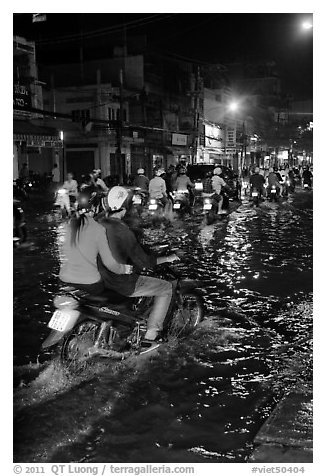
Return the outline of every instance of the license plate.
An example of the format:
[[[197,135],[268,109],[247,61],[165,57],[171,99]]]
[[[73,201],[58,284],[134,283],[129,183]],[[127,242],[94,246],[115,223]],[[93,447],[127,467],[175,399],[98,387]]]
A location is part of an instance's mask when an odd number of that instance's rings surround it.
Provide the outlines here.
[[[149,205],[149,210],[156,210],[157,208],[157,204],[153,204]]]
[[[208,203],[209,204],[204,204],[204,205],[203,209],[206,210],[211,210],[212,206],[212,204]]]
[[[253,192],[252,195],[254,197],[258,197],[258,193],[257,192]]]
[[[273,189],[272,188],[271,193],[275,194],[277,192],[275,191],[277,190]]]
[[[48,325],[49,328],[62,332],[64,332],[68,326],[70,322],[70,320],[75,319],[75,313],[66,312],[62,311],[55,311]]]
[[[133,201],[135,205],[136,204],[141,204],[141,198],[139,197],[135,197]]]
[[[175,203],[173,206],[174,209],[180,209],[181,205],[180,203]]]

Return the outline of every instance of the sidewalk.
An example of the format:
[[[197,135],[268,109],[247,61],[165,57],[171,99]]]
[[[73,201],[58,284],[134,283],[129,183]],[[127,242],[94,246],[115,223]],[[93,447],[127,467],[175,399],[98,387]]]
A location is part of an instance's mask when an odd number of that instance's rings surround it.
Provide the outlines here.
[[[312,393],[310,390],[305,393],[297,391],[295,389],[284,396],[275,408],[254,439],[255,448],[249,460],[250,463],[313,463],[313,416]]]

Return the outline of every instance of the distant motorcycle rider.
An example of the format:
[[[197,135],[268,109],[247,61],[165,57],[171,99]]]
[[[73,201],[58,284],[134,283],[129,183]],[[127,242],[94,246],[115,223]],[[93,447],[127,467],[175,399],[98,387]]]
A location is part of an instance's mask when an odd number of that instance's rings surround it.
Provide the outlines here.
[[[308,166],[306,166],[303,171],[302,174],[303,184],[307,184],[310,188],[312,184],[312,179],[313,175],[311,171],[310,171]]]
[[[133,185],[136,187],[142,189],[140,190],[147,193],[148,192],[149,184],[149,180],[145,174],[145,170],[143,168],[139,168],[137,171],[137,176],[135,177]]]
[[[276,173],[275,172],[273,167],[270,167],[269,172],[267,179],[268,183],[268,192],[269,194],[271,189],[274,185],[276,188],[276,190],[280,191],[280,186],[279,179]]]
[[[161,168],[160,168],[155,171],[155,177],[150,180],[149,185],[149,194],[150,198],[160,200],[163,204],[164,208],[168,203],[167,192],[166,187],[166,183],[164,179],[161,176],[165,174],[165,170]]]
[[[151,268],[158,264],[169,262],[179,259],[175,254],[168,256],[158,258],[145,252],[141,246],[132,230],[122,220],[131,206],[132,198],[128,190],[119,186],[115,186],[110,191],[107,197],[107,205],[106,212],[101,213],[97,218],[106,231],[106,236],[114,257],[119,263],[129,264],[133,266],[133,271],[130,275],[118,276],[110,270],[99,259],[99,268],[106,287],[110,288],[123,295],[132,297],[149,296],[154,296],[154,304],[149,316],[147,326],[147,330],[142,343],[142,347],[147,348],[152,348],[157,346],[157,339],[163,327],[163,322],[170,306],[172,295],[172,283],[167,281],[147,276],[141,274],[142,269],[147,268]]]
[[[218,207],[218,214],[227,214],[226,210],[222,210],[223,200],[223,196],[222,198],[221,193],[222,187],[227,187],[227,185],[223,178],[220,175],[222,174],[222,170],[220,167],[216,167],[213,171],[212,184],[212,188],[214,192],[213,199],[217,201]]]
[[[250,177],[249,181],[251,186],[251,190],[256,189],[257,189],[258,192],[260,197],[263,195],[264,191],[264,187],[265,181],[264,177],[260,172],[260,168],[258,167],[256,167],[254,172]]]
[[[185,167],[180,167],[178,176],[175,183],[174,188],[174,190],[181,190],[186,191],[190,189],[195,188],[195,184],[192,182],[186,173],[186,171]]]

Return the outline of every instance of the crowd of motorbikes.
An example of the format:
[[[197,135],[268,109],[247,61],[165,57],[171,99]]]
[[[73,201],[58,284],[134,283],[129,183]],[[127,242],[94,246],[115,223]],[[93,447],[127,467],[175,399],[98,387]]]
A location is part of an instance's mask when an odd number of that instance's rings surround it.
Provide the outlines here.
[[[64,287],[54,300],[55,311],[49,323],[50,333],[42,345],[43,351],[55,347],[59,353],[61,362],[69,372],[78,373],[96,361],[96,357],[107,357],[115,359],[123,359],[140,352],[140,343],[146,329],[146,321],[153,303],[153,298],[127,298],[113,291],[104,296],[92,296],[70,287]],[[168,193],[168,203],[164,203],[161,199],[151,198],[148,192],[137,187],[128,187],[132,192],[132,203],[131,214],[144,222],[148,217],[153,223],[176,218],[182,219],[186,215],[201,214],[207,225],[226,216],[231,201],[239,201],[246,195],[253,205],[259,206],[261,200],[277,201],[294,191],[299,179],[294,176],[285,178],[279,182],[280,186],[269,186],[266,180],[263,191],[250,186],[250,180],[242,180],[229,169],[223,168],[223,175],[226,185],[221,191],[223,213],[218,214],[218,199],[215,193],[204,193],[202,174],[193,165],[189,172],[194,186],[188,189],[176,190]],[[197,282],[183,280],[171,266],[165,265],[159,270],[155,270],[155,275],[174,281],[172,305],[164,321],[163,337],[167,340],[171,337],[181,337],[192,331],[203,319],[204,309]],[[17,180],[14,185],[14,247],[27,240],[27,229],[21,202],[27,199],[30,185]],[[60,211],[60,217],[64,218],[72,215],[76,209],[76,194],[71,194],[64,188],[59,188],[55,193],[54,208]],[[106,209],[106,193],[102,189],[93,187],[90,202],[95,216]],[[158,254],[167,251],[168,245],[160,243],[154,251]],[[312,184],[309,178],[302,180],[302,188],[311,189]]]

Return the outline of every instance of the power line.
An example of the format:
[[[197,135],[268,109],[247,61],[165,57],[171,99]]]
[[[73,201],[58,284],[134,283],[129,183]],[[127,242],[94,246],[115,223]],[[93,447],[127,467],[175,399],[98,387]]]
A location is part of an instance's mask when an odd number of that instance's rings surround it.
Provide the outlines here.
[[[176,14],[172,14],[166,15],[162,17],[161,14],[156,14],[148,17],[144,17],[140,19],[117,25],[98,30],[91,31],[86,33],[78,33],[71,35],[67,35],[51,39],[46,39],[37,41],[36,44],[40,46],[51,44],[57,44],[76,41],[80,41],[82,39],[90,39],[102,36],[109,34],[114,34],[124,30],[125,28],[130,29],[138,28],[145,25],[158,21],[162,21]]]

